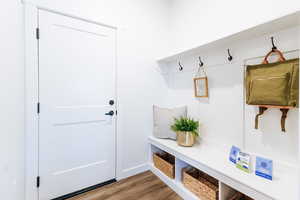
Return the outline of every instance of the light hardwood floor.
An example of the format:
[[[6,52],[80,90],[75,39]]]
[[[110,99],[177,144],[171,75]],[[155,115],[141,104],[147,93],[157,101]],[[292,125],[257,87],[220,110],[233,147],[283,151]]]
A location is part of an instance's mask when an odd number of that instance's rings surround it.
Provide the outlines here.
[[[109,185],[100,188],[78,196],[68,199],[69,200],[183,200],[179,196],[150,171],[131,177]]]

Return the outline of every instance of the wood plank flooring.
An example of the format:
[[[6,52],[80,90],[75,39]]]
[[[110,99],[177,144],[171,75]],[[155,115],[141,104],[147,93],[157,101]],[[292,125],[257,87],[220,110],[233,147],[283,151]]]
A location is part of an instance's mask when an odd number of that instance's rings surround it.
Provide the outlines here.
[[[100,188],[78,196],[68,199],[69,200],[183,200],[179,196],[150,171],[148,171],[143,173],[120,181]]]

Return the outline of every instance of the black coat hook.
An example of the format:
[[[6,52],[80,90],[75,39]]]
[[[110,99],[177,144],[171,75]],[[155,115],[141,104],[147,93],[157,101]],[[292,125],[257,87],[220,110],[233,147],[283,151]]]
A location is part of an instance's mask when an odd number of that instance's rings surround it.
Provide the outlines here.
[[[274,43],[274,37],[271,37],[272,48],[272,52],[273,51],[277,50],[277,48]]]
[[[178,63],[179,67],[179,71],[182,71],[183,69],[183,68],[180,61]]]
[[[227,49],[228,55],[228,60],[231,61],[233,60],[233,58],[231,54],[230,53],[230,49]]]
[[[199,65],[201,68],[204,64],[202,61],[200,55],[199,57]]]

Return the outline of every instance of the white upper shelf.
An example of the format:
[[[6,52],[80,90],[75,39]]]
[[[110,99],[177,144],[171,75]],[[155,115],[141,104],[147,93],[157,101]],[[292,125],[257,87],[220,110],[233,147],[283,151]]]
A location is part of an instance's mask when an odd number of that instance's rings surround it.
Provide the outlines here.
[[[300,11],[291,14],[271,21],[264,23],[248,29],[242,31],[216,40],[201,44],[195,47],[192,47],[188,49],[178,50],[180,51],[173,52],[168,55],[157,59],[157,62],[162,63],[170,62],[184,56],[191,55],[205,49],[217,47],[225,45],[229,43],[232,43],[237,41],[249,39],[271,33],[286,29],[292,27],[300,25]]]

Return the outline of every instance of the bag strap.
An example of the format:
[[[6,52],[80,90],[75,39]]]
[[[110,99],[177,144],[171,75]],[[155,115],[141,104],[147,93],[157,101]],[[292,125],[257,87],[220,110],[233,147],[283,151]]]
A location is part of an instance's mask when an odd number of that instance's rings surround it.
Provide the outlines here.
[[[259,116],[260,116],[269,108],[265,107],[259,107],[259,113],[256,115],[255,120],[255,129],[258,129],[258,122]]]
[[[282,112],[281,123],[281,128],[282,132],[286,132],[285,125],[286,120],[288,111],[289,111],[289,109],[285,109],[283,108],[279,110]]]
[[[278,55],[279,59],[280,60],[277,60],[281,62],[286,60],[283,55],[282,52],[276,49],[274,49],[268,53],[265,57],[262,63],[262,64],[266,64],[270,63],[268,61],[269,55],[270,57],[273,53],[274,54]]]
[[[264,114],[265,111],[269,109],[266,107],[259,107],[259,113],[256,115],[255,120],[255,129],[258,129],[258,120],[259,116],[262,116],[260,115]]]

